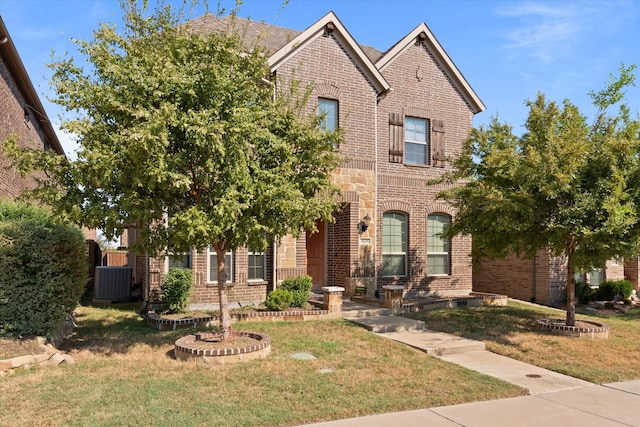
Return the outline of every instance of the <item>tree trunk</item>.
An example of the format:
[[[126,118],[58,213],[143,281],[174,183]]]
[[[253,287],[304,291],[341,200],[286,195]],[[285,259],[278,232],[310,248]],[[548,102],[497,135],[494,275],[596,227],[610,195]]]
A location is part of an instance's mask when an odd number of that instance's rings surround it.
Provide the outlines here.
[[[566,317],[566,326],[575,326],[575,280],[574,275],[573,254],[575,247],[575,238],[572,236],[568,236],[567,239],[567,288],[566,292],[567,296],[566,306],[567,310]]]
[[[233,337],[229,308],[227,288],[227,276],[225,266],[226,248],[221,248],[217,245],[213,245],[217,256],[218,285],[220,309],[220,328],[222,341],[226,341]]]

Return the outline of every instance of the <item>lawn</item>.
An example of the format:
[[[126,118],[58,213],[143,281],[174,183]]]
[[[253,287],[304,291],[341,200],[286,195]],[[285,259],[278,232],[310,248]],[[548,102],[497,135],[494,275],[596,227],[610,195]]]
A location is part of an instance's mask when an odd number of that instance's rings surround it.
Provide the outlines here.
[[[272,338],[272,354],[266,359],[235,365],[209,365],[173,359],[173,344],[177,338],[189,334],[189,330],[161,332],[148,327],[136,313],[137,305],[119,305],[106,307],[80,307],[77,319],[79,330],[61,349],[75,358],[76,364],[64,364],[54,368],[33,368],[0,378],[0,425],[84,425],[116,426],[155,425],[286,426],[379,413],[431,407],[523,395],[525,390],[495,379],[441,361],[409,347],[377,336],[345,321],[249,323],[235,326],[239,329],[268,333]],[[297,360],[290,357],[292,353],[305,351],[316,355],[316,360]],[[332,369],[330,373],[320,374],[321,369]]]
[[[610,328],[609,338],[605,340],[599,339],[577,338],[565,337],[537,331],[534,327],[536,319],[546,317],[565,318],[565,311],[523,303],[509,301],[507,307],[484,307],[448,310],[439,310],[411,314],[410,317],[426,321],[427,328],[453,334],[485,342],[487,350],[551,370],[596,383],[615,382],[640,378],[640,326],[640,308],[636,308],[626,313],[614,316],[578,315],[578,319],[597,321],[608,324]]]

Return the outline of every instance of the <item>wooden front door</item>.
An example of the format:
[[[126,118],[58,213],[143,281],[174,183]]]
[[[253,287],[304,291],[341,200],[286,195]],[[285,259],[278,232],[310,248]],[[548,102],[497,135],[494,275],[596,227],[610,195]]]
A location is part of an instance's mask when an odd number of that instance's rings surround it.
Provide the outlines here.
[[[313,285],[312,290],[318,290],[325,286],[325,223],[320,220],[317,224],[318,231],[314,234],[306,233],[307,270],[307,274],[312,277]]]

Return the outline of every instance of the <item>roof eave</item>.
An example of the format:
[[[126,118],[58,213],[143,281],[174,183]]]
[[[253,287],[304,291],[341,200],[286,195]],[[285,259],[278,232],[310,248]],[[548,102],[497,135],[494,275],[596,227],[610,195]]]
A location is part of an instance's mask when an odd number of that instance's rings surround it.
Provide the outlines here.
[[[38,122],[45,135],[48,143],[57,153],[66,156],[61,144],[54,130],[28,74],[14,44],[1,16],[0,17],[0,39],[6,36],[6,41],[0,44],[0,54],[4,61],[9,72],[16,82],[20,91],[24,97],[28,107],[36,112],[33,116]]]
[[[423,41],[434,55],[439,63],[443,65],[444,69],[470,106],[474,114],[480,113],[486,109],[485,105],[475,92],[452,60],[425,23],[421,23],[411,32],[401,40],[380,58],[375,64],[378,70],[382,71],[399,55],[404,52],[423,32],[426,36]]]
[[[291,54],[298,49],[302,49],[309,44],[323,33],[327,24],[331,23],[335,26],[334,33],[340,36],[341,40],[345,43],[345,47],[350,55],[357,61],[367,78],[372,82],[379,94],[386,92],[390,89],[390,85],[351,35],[333,12],[329,12],[328,14],[303,31],[281,48],[272,54],[268,60],[269,65],[273,71],[277,71],[280,66],[285,63]]]

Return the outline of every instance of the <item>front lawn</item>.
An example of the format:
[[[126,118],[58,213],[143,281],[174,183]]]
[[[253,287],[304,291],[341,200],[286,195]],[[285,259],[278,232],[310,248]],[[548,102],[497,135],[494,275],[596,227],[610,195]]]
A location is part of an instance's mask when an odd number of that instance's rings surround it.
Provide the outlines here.
[[[610,326],[609,339],[570,338],[541,332],[534,328],[536,319],[546,317],[565,318],[565,311],[524,303],[510,301],[506,307],[486,307],[440,310],[410,314],[412,318],[425,321],[427,328],[457,335],[485,342],[487,350],[548,369],[596,383],[615,382],[640,378],[640,307],[615,316],[578,315],[577,319],[597,321]]]
[[[401,344],[377,336],[345,321],[286,322],[237,324],[234,328],[268,333],[272,339],[272,353],[268,358],[237,365],[210,365],[176,361],[173,357],[173,344],[177,338],[190,334],[189,330],[161,332],[148,327],[136,313],[137,305],[79,308],[79,332],[61,348],[76,359],[76,363],[23,371],[0,378],[0,425],[93,425],[108,426],[163,425],[286,426],[379,413],[440,406],[523,395],[527,391],[501,381],[444,362]],[[296,360],[289,356],[297,352],[310,352],[317,360]],[[331,369],[330,373],[319,373],[323,369]]]

